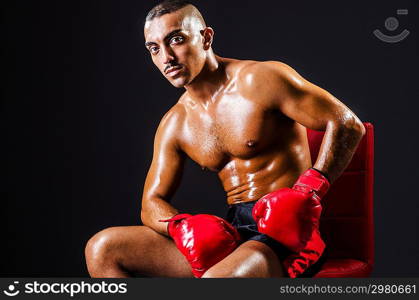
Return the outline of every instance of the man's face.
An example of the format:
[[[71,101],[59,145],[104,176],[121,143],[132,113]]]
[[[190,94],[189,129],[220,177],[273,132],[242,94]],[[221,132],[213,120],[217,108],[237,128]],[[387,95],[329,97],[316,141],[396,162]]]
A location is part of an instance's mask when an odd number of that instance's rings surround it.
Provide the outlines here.
[[[153,62],[161,72],[169,81],[174,87],[182,87],[188,84],[199,74],[203,67],[205,62],[206,54],[203,37],[200,32],[202,25],[192,16],[185,16],[181,9],[178,11],[160,16],[146,22],[144,31],[146,46],[151,55]]]

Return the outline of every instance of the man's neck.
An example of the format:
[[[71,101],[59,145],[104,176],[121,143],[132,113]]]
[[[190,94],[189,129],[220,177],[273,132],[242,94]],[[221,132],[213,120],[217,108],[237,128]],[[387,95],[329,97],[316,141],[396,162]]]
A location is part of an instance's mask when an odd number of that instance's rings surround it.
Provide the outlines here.
[[[199,103],[206,109],[210,106],[209,105],[215,102],[219,93],[223,88],[226,81],[226,75],[224,65],[220,58],[211,53],[208,57],[206,62],[200,74],[189,84],[185,86],[188,94],[193,100]]]

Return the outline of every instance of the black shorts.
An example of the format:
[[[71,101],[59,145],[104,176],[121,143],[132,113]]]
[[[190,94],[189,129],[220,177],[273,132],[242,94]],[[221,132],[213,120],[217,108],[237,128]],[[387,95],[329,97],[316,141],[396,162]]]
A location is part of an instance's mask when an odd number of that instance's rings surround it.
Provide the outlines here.
[[[252,216],[252,209],[256,202],[257,201],[248,202],[229,205],[227,213],[226,220],[232,224],[237,229],[241,236],[243,242],[250,240],[260,241],[270,247],[276,254],[281,262],[288,256],[294,253],[279,242],[270,237],[265,234],[260,233],[257,229],[257,225]],[[318,272],[324,261],[324,255],[322,255],[318,261],[307,269],[305,272],[297,277],[311,277]]]

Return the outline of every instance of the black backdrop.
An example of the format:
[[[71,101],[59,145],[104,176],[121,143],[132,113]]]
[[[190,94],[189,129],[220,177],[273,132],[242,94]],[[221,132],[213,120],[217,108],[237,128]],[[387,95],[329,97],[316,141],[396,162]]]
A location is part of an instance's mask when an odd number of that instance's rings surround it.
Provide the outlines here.
[[[87,276],[84,258],[84,246],[89,237],[104,227],[139,224],[140,200],[144,181],[151,158],[154,132],[162,116],[182,92],[173,88],[155,69],[143,46],[143,36],[136,24],[156,2],[135,0],[113,1],[72,0],[52,1],[23,1],[2,1],[2,68],[3,72],[1,112],[2,144],[2,172],[5,178],[1,183],[2,199],[2,250],[0,276]],[[290,65],[308,79],[328,90],[343,101],[364,121],[371,121],[375,126],[376,140],[375,197],[376,263],[373,276],[419,276],[418,207],[418,137],[418,18],[419,6],[416,1],[333,1],[202,1],[195,1],[216,33],[214,49],[221,56],[260,60],[280,60]],[[173,201],[174,205],[183,210],[211,213],[223,216],[225,207],[223,191],[215,174],[199,169],[195,163],[188,162],[181,186]],[[394,44],[384,43],[373,36],[372,31],[378,29],[387,34],[396,34],[407,28],[411,33],[404,41]],[[401,26],[392,33],[385,29],[383,21],[392,16],[398,18]],[[409,9],[409,15],[397,16],[396,9]]]

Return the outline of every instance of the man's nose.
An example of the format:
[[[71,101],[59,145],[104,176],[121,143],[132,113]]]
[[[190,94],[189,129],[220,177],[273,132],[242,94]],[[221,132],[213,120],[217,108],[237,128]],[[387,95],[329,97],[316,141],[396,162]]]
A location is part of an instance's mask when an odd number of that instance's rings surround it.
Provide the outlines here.
[[[174,54],[171,48],[169,47],[165,47],[163,48],[162,49],[162,53],[163,63],[166,64],[167,64],[173,61],[175,58]]]

